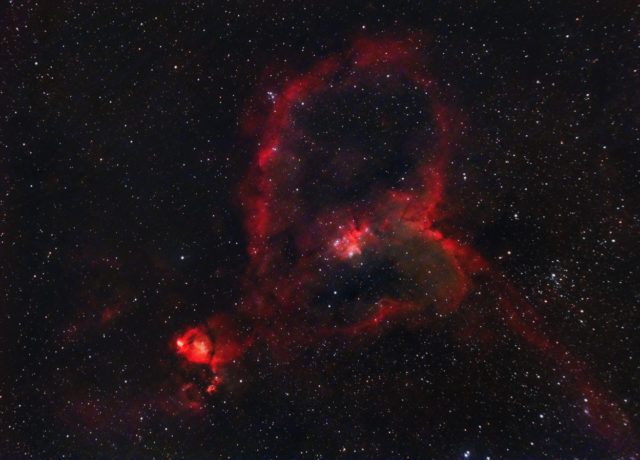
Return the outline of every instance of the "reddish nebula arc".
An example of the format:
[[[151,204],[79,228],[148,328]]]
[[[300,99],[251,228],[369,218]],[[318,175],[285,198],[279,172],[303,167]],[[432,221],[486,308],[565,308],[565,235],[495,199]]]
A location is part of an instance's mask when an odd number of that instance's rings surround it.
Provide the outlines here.
[[[361,337],[380,334],[393,325],[425,326],[456,311],[478,285],[489,283],[503,293],[494,301],[509,329],[568,377],[565,390],[581,407],[588,426],[623,451],[633,437],[628,417],[607,391],[597,384],[583,363],[540,329],[542,322],[533,306],[480,254],[464,242],[443,222],[451,217],[445,194],[447,167],[453,157],[453,148],[466,122],[446,101],[445,94],[427,71],[424,49],[427,44],[422,34],[399,37],[360,37],[343,53],[322,58],[307,71],[285,83],[279,91],[271,92],[270,108],[263,120],[248,123],[257,131],[258,145],[255,161],[238,193],[246,212],[249,262],[245,278],[246,296],[234,317],[217,315],[175,337],[174,349],[190,363],[209,366],[212,378],[205,390],[212,393],[224,384],[225,369],[239,360],[253,343],[268,343],[271,349],[283,352],[300,345],[309,347],[330,335]],[[337,105],[340,99],[356,98],[364,91],[380,98],[403,99],[422,106],[416,129],[396,142],[404,169],[393,170],[390,178],[378,179],[390,169],[361,146],[346,135],[334,142],[330,134],[317,136],[325,123],[330,127],[332,114],[318,115],[323,106]],[[364,270],[370,278],[383,276],[382,288],[360,291],[342,281],[347,277],[357,278]],[[335,314],[325,311],[322,301],[333,292],[347,307]],[[377,118],[375,130],[384,136],[389,121],[382,115]],[[238,318],[251,327],[235,327]],[[381,275],[371,269],[379,266]]]

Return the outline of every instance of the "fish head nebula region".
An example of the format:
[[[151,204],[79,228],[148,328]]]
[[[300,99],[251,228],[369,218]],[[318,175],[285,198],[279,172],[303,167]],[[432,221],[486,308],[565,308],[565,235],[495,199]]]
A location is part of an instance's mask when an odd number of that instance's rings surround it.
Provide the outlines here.
[[[0,9],[0,334],[0,460],[56,458],[217,459],[424,459],[639,458],[640,450],[638,238],[640,170],[637,166],[640,71],[637,48],[638,15],[634,5],[573,2],[269,1],[101,2],[12,0]]]

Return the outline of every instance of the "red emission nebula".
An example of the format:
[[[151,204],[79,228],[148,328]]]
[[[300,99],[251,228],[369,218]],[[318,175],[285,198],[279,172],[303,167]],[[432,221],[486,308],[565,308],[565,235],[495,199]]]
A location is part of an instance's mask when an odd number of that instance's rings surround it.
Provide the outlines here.
[[[245,129],[259,140],[255,160],[237,194],[245,210],[249,261],[245,276],[245,296],[233,314],[219,314],[175,336],[172,346],[190,366],[207,366],[210,380],[201,387],[210,393],[223,391],[229,368],[238,365],[253,346],[268,346],[275,359],[315,346],[331,337],[356,343],[398,327],[425,328],[458,313],[482,285],[497,293],[491,302],[510,331],[558,372],[563,390],[594,432],[616,446],[633,437],[627,417],[610,393],[592,377],[586,365],[540,327],[544,321],[505,276],[455,232],[455,203],[450,203],[446,191],[448,165],[455,161],[455,146],[465,128],[465,119],[449,104],[442,88],[427,71],[424,36],[360,37],[345,52],[322,58],[299,76],[286,78],[277,91],[269,91],[268,108],[254,107],[247,114]],[[365,97],[378,101],[410,101],[415,127],[388,141],[397,158],[382,150],[375,152],[342,118]],[[392,134],[396,115],[385,109],[375,130],[377,146]]]

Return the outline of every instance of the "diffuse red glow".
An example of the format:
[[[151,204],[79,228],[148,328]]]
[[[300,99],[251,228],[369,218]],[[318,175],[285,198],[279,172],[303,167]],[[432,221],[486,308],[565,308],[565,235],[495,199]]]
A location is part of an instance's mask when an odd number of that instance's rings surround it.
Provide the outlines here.
[[[408,301],[398,301],[393,299],[383,298],[378,301],[371,315],[356,323],[351,326],[334,331],[352,335],[369,334],[379,334],[382,329],[386,326],[390,326],[395,320],[400,320],[407,317],[410,313],[415,313],[421,309],[420,306]]]
[[[574,385],[566,391],[577,399],[589,400],[587,414],[599,433],[613,442],[628,434],[626,417],[620,407],[595,388],[587,374],[565,350],[540,330],[542,322],[531,305],[476,251],[456,238],[442,222],[446,216],[444,209],[446,173],[455,139],[464,127],[464,120],[438,99],[441,95],[433,79],[424,71],[425,63],[420,51],[425,39],[419,35],[399,39],[362,37],[346,53],[322,59],[307,72],[288,81],[274,97],[271,109],[260,129],[256,159],[239,193],[247,214],[248,252],[250,259],[246,280],[248,298],[237,313],[251,323],[254,333],[243,338],[227,317],[215,316],[206,325],[189,329],[174,341],[177,352],[191,363],[209,366],[213,377],[206,391],[213,394],[223,382],[222,373],[255,341],[268,342],[273,349],[286,348],[291,340],[311,344],[329,335],[376,335],[395,324],[427,325],[420,313],[433,308],[443,315],[455,312],[478,283],[489,283],[504,292],[496,301],[496,307],[512,331],[572,378]],[[291,148],[291,139],[300,135],[301,127],[293,127],[294,110],[310,98],[347,88],[359,80],[369,82],[377,79],[394,82],[409,82],[415,91],[429,94],[436,136],[432,144],[424,147],[423,155],[406,181],[408,186],[370,192],[366,208],[341,204],[312,212],[297,197],[298,185],[287,172],[291,166],[305,161],[304,153]],[[302,305],[313,307],[311,291],[321,284],[323,273],[344,266],[352,266],[370,254],[382,253],[395,263],[396,269],[410,275],[428,296],[402,299],[384,296],[373,302],[362,316],[345,325],[321,324],[313,329],[301,323],[293,313]]]

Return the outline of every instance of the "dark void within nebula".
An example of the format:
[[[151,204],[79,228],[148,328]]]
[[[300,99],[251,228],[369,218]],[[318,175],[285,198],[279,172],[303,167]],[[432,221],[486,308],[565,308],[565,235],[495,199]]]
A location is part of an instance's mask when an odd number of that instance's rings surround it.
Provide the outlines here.
[[[465,120],[430,73],[425,55],[426,40],[420,35],[358,39],[343,53],[319,59],[308,71],[282,82],[280,90],[270,92],[269,108],[256,107],[247,114],[246,130],[259,138],[255,160],[238,194],[246,213],[249,263],[245,277],[245,295],[234,314],[215,315],[200,325],[181,332],[172,346],[193,366],[208,366],[210,377],[204,388],[210,393],[224,391],[225,375],[231,366],[240,366],[245,353],[255,346],[267,346],[275,359],[287,359],[334,338],[358,343],[397,327],[428,328],[481,302],[489,303],[510,330],[553,368],[565,393],[592,431],[620,450],[632,449],[633,438],[627,417],[605,387],[592,378],[587,366],[541,328],[542,321],[513,284],[469,243],[459,230],[460,208],[447,193],[447,170],[456,160],[456,145],[465,132]],[[480,313],[475,314],[478,325],[466,332],[480,340],[486,332]]]

